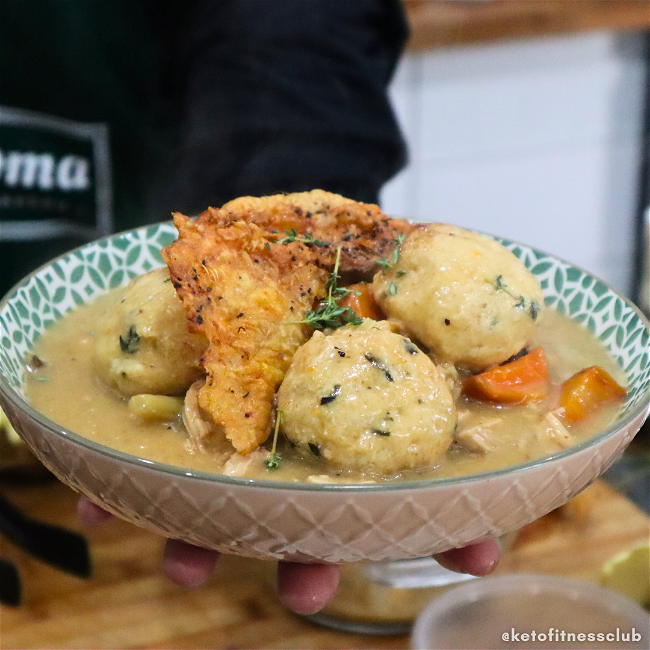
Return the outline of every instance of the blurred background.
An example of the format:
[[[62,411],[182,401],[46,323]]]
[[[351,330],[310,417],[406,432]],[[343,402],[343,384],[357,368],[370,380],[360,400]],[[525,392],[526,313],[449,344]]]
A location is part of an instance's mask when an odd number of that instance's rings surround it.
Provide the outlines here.
[[[464,14],[472,24],[451,26],[436,37],[413,34],[412,48],[403,59],[390,89],[394,105],[409,146],[409,165],[385,187],[381,200],[386,211],[423,221],[440,220],[526,242],[582,266],[629,295],[633,286],[637,221],[649,178],[641,165],[647,153],[648,40],[645,31],[616,30],[615,9],[622,15],[649,8],[644,2],[565,2],[545,3],[507,2],[468,6],[448,4],[449,23],[454,9],[460,22]],[[434,21],[435,3],[413,3],[413,19]],[[594,10],[603,13],[609,4],[613,29],[593,30]],[[509,27],[513,32],[538,30],[552,32],[538,38],[507,38]],[[563,16],[561,10],[574,11],[575,31],[570,28],[571,16]],[[542,5],[554,5],[553,12],[545,16]]]

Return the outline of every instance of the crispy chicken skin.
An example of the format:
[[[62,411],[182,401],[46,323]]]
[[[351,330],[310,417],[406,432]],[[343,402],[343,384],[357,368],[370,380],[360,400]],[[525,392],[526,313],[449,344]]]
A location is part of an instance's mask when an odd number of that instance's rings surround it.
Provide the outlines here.
[[[342,271],[369,272],[376,266],[378,257],[386,256],[394,249],[397,235],[408,233],[413,227],[408,221],[388,217],[377,205],[362,203],[321,190],[313,190],[309,192],[276,195],[264,197],[241,197],[227,203],[218,211],[220,216],[256,224],[268,231],[272,241],[284,238],[287,230],[295,229],[300,235],[311,234],[325,245],[317,247],[319,263],[329,267],[333,266],[337,247],[342,246],[340,267]],[[215,213],[211,207],[207,212]]]
[[[316,301],[325,297],[328,274],[334,266],[337,247],[342,246],[340,266],[341,271],[368,271],[375,267],[378,259],[393,250],[398,235],[409,231],[412,227],[407,221],[389,219],[376,205],[358,203],[335,194],[315,190],[311,192],[257,198],[243,197],[227,203],[221,209],[209,208],[194,221],[181,214],[174,214],[174,222],[179,232],[179,239],[163,251],[163,257],[170,269],[173,284],[182,300],[190,323],[190,331],[203,333],[210,343],[202,361],[207,373],[206,383],[199,393],[199,406],[221,427],[239,453],[249,453],[268,438],[273,422],[273,398],[289,366],[295,350],[309,338],[310,328],[293,322],[301,321]],[[309,236],[320,242],[309,244],[286,240],[286,232],[294,229],[300,237]]]
[[[179,239],[163,251],[163,256],[170,269],[173,283],[183,302],[192,332],[202,332],[210,342],[202,361],[207,373],[206,383],[199,393],[199,406],[221,427],[237,451],[244,454],[251,452],[268,437],[272,424],[272,401],[296,349],[308,339],[309,327],[291,322],[301,321],[312,306],[313,300],[324,296],[327,272],[313,263],[314,253],[300,243],[267,245],[263,231],[254,224],[228,220],[221,228],[201,217],[195,222],[177,213],[174,222],[179,232]]]

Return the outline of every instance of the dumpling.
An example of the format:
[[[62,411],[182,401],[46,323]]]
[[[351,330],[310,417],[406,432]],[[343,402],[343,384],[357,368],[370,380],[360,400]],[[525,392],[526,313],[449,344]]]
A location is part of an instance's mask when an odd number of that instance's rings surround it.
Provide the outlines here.
[[[403,470],[433,465],[444,455],[451,442],[456,419],[453,399],[443,377],[432,361],[407,338],[380,327],[369,329],[344,327],[327,336],[318,331],[296,353],[278,394],[278,405],[282,412],[282,430],[291,443],[304,453],[316,455],[336,468],[386,475],[395,474]]]
[[[529,343],[538,326],[543,310],[543,294],[534,277],[520,260],[502,245],[486,236],[443,224],[433,224],[419,227],[410,233],[400,247],[397,262],[377,273],[373,281],[373,290],[377,301],[388,316],[429,349],[439,362],[450,362],[476,372],[501,363],[517,353]]]
[[[189,333],[184,309],[170,280],[168,268],[161,268],[135,278],[128,286],[117,302],[107,313],[106,318],[96,334],[94,361],[97,372],[104,381],[123,395],[130,396],[141,393],[182,395],[193,382],[204,376],[205,372],[201,365],[201,357],[207,346],[207,341],[203,335]]]

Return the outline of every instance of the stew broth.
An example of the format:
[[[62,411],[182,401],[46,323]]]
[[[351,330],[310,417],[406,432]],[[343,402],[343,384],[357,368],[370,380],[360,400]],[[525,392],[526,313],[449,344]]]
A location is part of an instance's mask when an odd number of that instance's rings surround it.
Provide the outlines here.
[[[599,342],[584,328],[548,308],[533,342],[533,346],[542,346],[546,354],[551,380],[556,385],[545,400],[529,404],[502,406],[480,402],[461,396],[456,401],[459,417],[460,440],[464,433],[482,432],[476,440],[467,434],[468,445],[454,444],[437,466],[421,470],[411,470],[392,477],[378,476],[327,468],[321,459],[300,457],[285,444],[280,452],[283,460],[277,469],[269,469],[263,462],[268,452],[263,448],[225,467],[208,453],[191,448],[180,418],[167,422],[147,422],[128,410],[128,400],[109,389],[95,373],[93,366],[94,331],[114,297],[108,295],[71,313],[40,338],[34,353],[44,364],[37,371],[29,373],[26,382],[27,398],[39,411],[58,424],[95,442],[140,458],[194,470],[244,476],[254,478],[318,483],[337,482],[359,482],[448,477],[482,472],[520,463],[558,452],[567,446],[591,436],[606,427],[613,419],[619,407],[604,408],[588,421],[570,429],[568,440],[551,415],[557,404],[558,384],[585,367],[595,365],[603,366],[620,384],[625,385],[624,373]]]

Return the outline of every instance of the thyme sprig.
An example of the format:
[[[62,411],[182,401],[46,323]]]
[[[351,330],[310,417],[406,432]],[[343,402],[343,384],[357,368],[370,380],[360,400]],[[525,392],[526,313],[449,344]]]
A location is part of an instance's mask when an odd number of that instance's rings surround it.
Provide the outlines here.
[[[278,408],[276,410],[276,418],[273,441],[272,448],[268,458],[264,462],[269,469],[276,469],[279,467],[279,463],[283,460],[282,457],[277,454],[277,444],[280,427],[282,423],[284,414],[282,409]]]
[[[307,324],[314,329],[338,328],[346,324],[360,325],[364,321],[349,307],[341,307],[337,301],[353,291],[346,288],[336,286],[340,277],[338,273],[342,246],[338,246],[336,253],[336,258],[334,268],[327,281],[328,297],[317,309],[307,312],[303,321],[289,321],[298,324]],[[354,292],[359,296],[359,292]]]
[[[286,236],[275,242],[286,246],[290,243],[297,242],[307,245],[314,245],[320,247],[325,247],[329,244],[323,240],[314,238],[313,233],[307,233],[303,235],[299,235],[294,227],[288,230],[285,230]]]
[[[523,309],[527,310],[532,320],[536,320],[539,314],[540,306],[537,300],[532,299],[529,301],[522,295],[515,294],[509,289],[507,284],[503,280],[503,275],[498,275],[495,282],[495,287],[497,291],[503,291],[515,301],[514,307],[517,309]],[[486,280],[487,282],[491,284],[491,280]]]
[[[403,243],[405,239],[405,235],[399,233],[396,238],[392,240],[396,244],[391,253],[388,257],[384,256],[377,261],[378,265],[382,268],[382,273],[396,265],[399,260],[401,251],[400,252],[400,247]]]
[[[138,351],[141,338],[137,332],[135,325],[131,325],[128,331],[126,338],[122,338],[121,334],[119,337],[119,342],[121,351],[128,354],[133,354]]]

